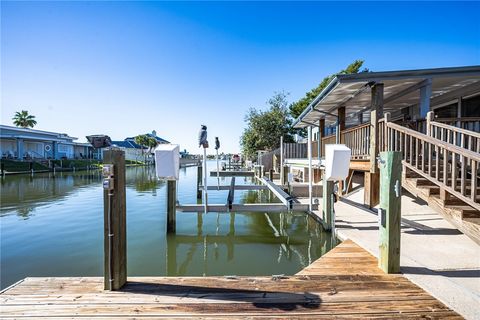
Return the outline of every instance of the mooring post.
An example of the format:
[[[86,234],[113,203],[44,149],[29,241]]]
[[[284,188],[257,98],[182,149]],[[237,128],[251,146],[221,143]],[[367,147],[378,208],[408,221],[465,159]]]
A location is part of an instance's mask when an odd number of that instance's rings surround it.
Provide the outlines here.
[[[272,182],[273,180],[274,170],[272,169],[270,169],[269,172],[269,177]]]
[[[203,177],[202,176],[203,169],[202,165],[199,165],[197,168],[197,199],[202,199],[202,191],[200,189],[200,185],[201,187]]]
[[[2,162],[0,166],[1,166],[1,174],[4,178],[5,174],[5,163]]]
[[[401,196],[402,156],[401,152],[388,151],[380,153],[379,168],[380,166],[380,191],[379,230],[380,234],[379,237],[380,241],[379,248],[379,267],[386,273],[400,273],[400,237],[401,215]]]
[[[126,203],[125,180],[125,153],[120,150],[105,150],[103,154],[104,164],[103,174],[105,178],[103,183],[104,189],[104,289],[109,290],[118,290],[126,283],[127,277],[127,260],[126,251],[127,247],[126,238]]]
[[[175,233],[176,229],[176,197],[177,199],[176,190],[176,184],[177,184],[176,180],[167,180],[167,233]]]
[[[34,173],[33,165],[33,162],[31,162],[33,161],[29,162],[29,167],[32,177]]]
[[[324,230],[332,230],[333,221],[334,217],[334,182],[325,180],[327,175],[323,174],[323,186],[322,184],[323,194],[322,219]]]

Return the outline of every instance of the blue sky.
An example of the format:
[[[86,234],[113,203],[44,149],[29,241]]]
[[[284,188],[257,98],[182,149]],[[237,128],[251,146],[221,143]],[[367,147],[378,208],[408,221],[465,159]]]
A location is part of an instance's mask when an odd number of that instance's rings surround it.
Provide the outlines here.
[[[224,152],[240,151],[239,139],[244,127],[244,115],[250,107],[265,108],[265,102],[274,92],[283,90],[290,93],[289,100],[295,101],[320,82],[324,76],[342,69],[355,59],[364,59],[366,67],[374,71],[472,65],[480,65],[480,4],[476,2],[269,2],[262,3],[211,2],[9,2],[1,1],[1,123],[11,125],[14,112],[24,108],[37,117],[37,129],[65,132],[84,141],[87,134],[107,133],[115,140],[155,130],[158,135],[194,153],[200,152],[197,146],[197,133],[201,124],[207,124],[211,143],[219,135]]]

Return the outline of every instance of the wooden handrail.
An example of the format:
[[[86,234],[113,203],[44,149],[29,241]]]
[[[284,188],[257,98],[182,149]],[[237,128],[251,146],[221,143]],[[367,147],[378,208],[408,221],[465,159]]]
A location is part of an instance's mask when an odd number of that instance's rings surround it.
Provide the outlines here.
[[[430,124],[437,127],[455,131],[460,133],[472,136],[478,138],[480,138],[480,133],[474,131],[468,130],[454,126],[449,125],[439,122],[435,121],[431,121]]]
[[[341,134],[343,134],[358,130],[359,130],[365,127],[370,127],[371,124],[369,123],[363,123],[365,124],[356,125],[358,126],[351,127],[342,131],[341,130]]]
[[[444,190],[480,211],[480,200],[478,197],[480,158],[480,154],[476,152],[457,146],[447,141],[443,141],[433,137],[399,125],[386,121],[384,130],[385,150],[392,151],[401,151],[403,158],[403,165],[437,185]]]
[[[461,117],[459,118],[435,118],[434,120],[437,122],[465,122],[480,121],[480,117]]]
[[[480,161],[480,154],[454,145],[440,140],[423,134],[419,132],[401,126],[387,121],[387,127],[392,128],[398,131],[412,136],[418,139],[423,140],[429,143],[437,145],[449,151],[468,157],[477,161]]]

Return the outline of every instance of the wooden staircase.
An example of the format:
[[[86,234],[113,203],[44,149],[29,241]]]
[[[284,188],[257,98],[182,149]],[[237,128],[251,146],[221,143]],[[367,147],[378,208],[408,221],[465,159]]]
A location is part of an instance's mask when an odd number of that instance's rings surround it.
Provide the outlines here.
[[[414,195],[426,201],[428,205],[438,212],[455,227],[480,245],[480,133],[438,123],[427,118],[427,135],[390,122],[385,121],[383,150],[403,152],[403,171],[402,184],[404,188]]]
[[[425,201],[432,208],[463,233],[467,235],[478,244],[480,244],[480,211],[467,204],[463,201],[456,198],[449,193],[442,191],[440,187],[429,180],[410,170],[404,166],[403,173],[402,186],[412,194],[417,197]],[[478,193],[480,194],[480,188],[477,188]]]

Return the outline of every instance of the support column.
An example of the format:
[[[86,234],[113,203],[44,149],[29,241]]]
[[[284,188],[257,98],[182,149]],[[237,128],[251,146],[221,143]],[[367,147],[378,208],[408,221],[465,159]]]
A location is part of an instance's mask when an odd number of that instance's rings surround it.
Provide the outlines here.
[[[401,152],[387,151],[389,152],[381,152],[380,156],[381,160],[380,169],[380,185],[381,189],[380,196],[380,216],[379,237],[380,241],[379,246],[379,267],[386,273],[400,273],[400,247],[401,207],[401,188],[402,166],[401,164],[402,156]]]
[[[52,157],[55,161],[56,160],[59,158],[58,155],[58,143],[54,141],[52,144]]]
[[[430,110],[430,100],[432,92],[432,80],[428,78],[426,85],[420,88],[420,102],[419,106],[420,116],[422,119],[426,118],[427,114]]]
[[[318,139],[318,159],[320,162],[322,155],[323,157],[322,150],[322,138],[324,137],[325,133],[325,119],[323,118],[319,120],[319,124]]]
[[[125,153],[120,150],[105,150],[103,154],[104,164],[113,164],[113,190],[104,189],[104,287],[106,290],[110,289],[110,279],[112,279],[112,290],[118,290],[127,282],[127,254],[126,231],[126,203],[125,180]]]
[[[17,147],[17,159],[19,160],[23,160],[24,150],[24,140],[22,139],[16,139]]]
[[[338,130],[337,134],[338,138],[337,143],[344,143],[342,136],[342,131],[344,131],[346,126],[345,124],[346,122],[346,107],[344,106],[340,107],[339,107],[337,111],[338,119],[338,123],[337,130]]]
[[[312,197],[313,192],[312,191],[313,176],[312,167],[312,127],[308,125],[308,142],[307,146],[308,150],[307,149],[308,159],[308,181],[309,201],[309,210],[312,211],[313,200]]]
[[[377,205],[379,200],[379,170],[377,166],[377,157],[379,149],[379,126],[378,122],[381,117],[383,117],[383,101],[384,85],[381,83],[377,83],[371,89],[371,112],[370,143],[369,148],[370,164],[370,168],[369,172],[365,172],[364,183],[364,204],[371,208]]]
[[[176,231],[176,199],[177,201],[176,189],[177,181],[175,180],[168,180],[167,183],[167,233],[175,233]]]

